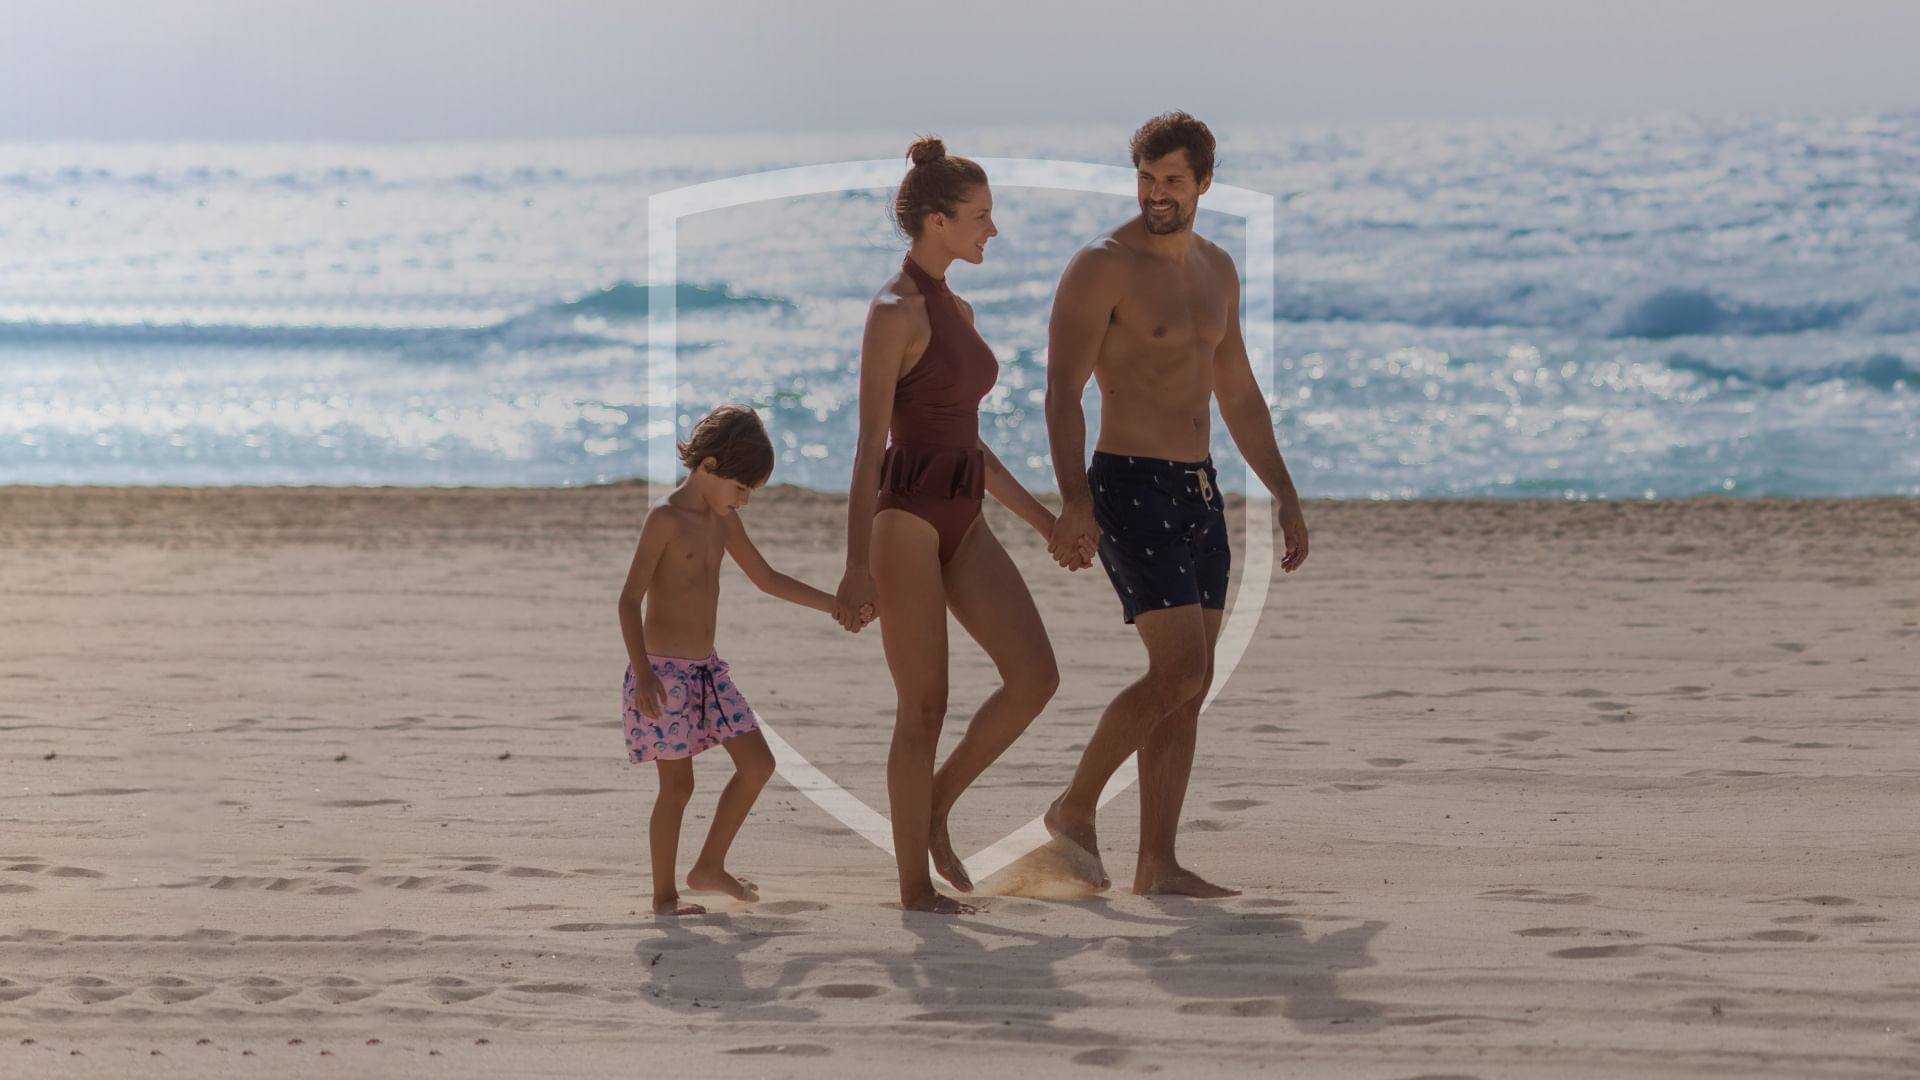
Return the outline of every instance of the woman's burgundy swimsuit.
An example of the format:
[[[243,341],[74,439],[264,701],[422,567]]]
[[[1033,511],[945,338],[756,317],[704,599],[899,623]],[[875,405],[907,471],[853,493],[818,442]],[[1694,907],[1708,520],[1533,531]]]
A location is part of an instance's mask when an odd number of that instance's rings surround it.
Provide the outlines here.
[[[979,403],[997,382],[998,363],[989,346],[980,338],[944,281],[930,276],[908,256],[902,266],[921,291],[931,332],[929,342],[918,362],[896,384],[890,427],[891,439],[882,464],[878,510],[902,509],[929,522],[938,534],[940,563],[949,562],[981,508],[985,490],[985,463],[979,443]]]

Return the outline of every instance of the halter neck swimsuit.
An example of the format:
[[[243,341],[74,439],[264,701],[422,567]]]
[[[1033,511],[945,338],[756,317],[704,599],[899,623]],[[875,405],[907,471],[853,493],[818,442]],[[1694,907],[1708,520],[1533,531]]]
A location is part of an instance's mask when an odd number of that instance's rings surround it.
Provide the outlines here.
[[[896,384],[890,427],[891,439],[882,464],[878,510],[900,509],[926,520],[938,533],[941,564],[951,561],[963,537],[980,513],[985,491],[985,458],[979,446],[979,404],[998,380],[998,361],[972,325],[943,279],[934,279],[907,256],[902,269],[917,284],[924,299],[931,337],[919,361]]]

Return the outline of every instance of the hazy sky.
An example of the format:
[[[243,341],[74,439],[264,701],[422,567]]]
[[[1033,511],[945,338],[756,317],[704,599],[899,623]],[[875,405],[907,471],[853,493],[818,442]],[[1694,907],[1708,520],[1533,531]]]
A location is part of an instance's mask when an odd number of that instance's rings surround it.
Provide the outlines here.
[[[1013,122],[1128,122],[1176,106],[1216,124],[1296,125],[1361,120],[1753,110],[1799,112],[1896,110],[1920,107],[1914,43],[1920,42],[1920,3],[1913,0],[1405,0],[1264,0],[981,0],[727,2],[571,0],[0,0],[0,138],[328,138],[373,139],[494,138],[865,128],[954,129]]]

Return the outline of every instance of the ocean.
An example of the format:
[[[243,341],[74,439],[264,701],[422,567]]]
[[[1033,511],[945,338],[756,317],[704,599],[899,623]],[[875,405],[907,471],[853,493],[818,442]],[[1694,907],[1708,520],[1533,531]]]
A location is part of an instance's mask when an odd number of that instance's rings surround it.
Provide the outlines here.
[[[779,167],[899,156],[912,131],[475,144],[0,144],[0,484],[581,485],[645,475],[647,438],[723,399],[760,406],[781,452],[775,481],[844,491],[856,418],[858,344],[867,301],[901,257],[884,190],[851,191],[712,211],[679,222],[677,283],[646,282],[648,194]],[[1275,130],[1221,127],[1220,181],[1272,194],[1278,201],[1272,412],[1281,447],[1308,497],[1662,498],[1701,495],[1920,495],[1920,113],[1830,117],[1649,117],[1615,121],[1462,123]],[[1135,212],[1130,198],[996,187],[997,237],[982,267],[956,264],[950,275],[1003,364],[982,428],[998,455],[1036,489],[1053,487],[1042,413],[1046,316],[1055,280],[1075,247]],[[953,153],[1124,164],[1128,129],[1089,126],[943,133]],[[647,307],[669,283],[676,290],[680,380],[671,409],[647,408]],[[1198,228],[1239,255],[1240,220],[1204,210]],[[1215,450],[1230,488],[1243,486],[1231,441],[1216,423]]]

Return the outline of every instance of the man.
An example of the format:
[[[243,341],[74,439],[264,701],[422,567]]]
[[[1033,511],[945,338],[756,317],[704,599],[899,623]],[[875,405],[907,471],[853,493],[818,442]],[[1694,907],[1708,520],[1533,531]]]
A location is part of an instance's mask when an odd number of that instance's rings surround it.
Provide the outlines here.
[[[1209,401],[1215,398],[1231,438],[1277,502],[1288,573],[1307,557],[1308,538],[1300,503],[1274,437],[1265,398],[1252,374],[1239,323],[1240,285],[1232,258],[1192,230],[1198,203],[1212,181],[1215,142],[1206,125],[1181,111],[1149,119],[1132,138],[1141,214],[1077,251],[1060,280],[1050,318],[1046,412],[1052,455],[1064,505],[1051,536],[1051,554],[1068,569],[1084,568],[1093,545],[1148,653],[1147,671],[1108,705],[1067,789],[1046,812],[1048,830],[1091,855],[1103,888],[1095,828],[1096,802],[1112,774],[1137,750],[1140,756],[1141,831],[1134,892],[1220,898],[1238,894],[1179,866],[1174,838],[1192,764],[1200,706],[1212,679],[1214,647],[1223,618],[1230,559],[1222,496],[1209,455]],[[1096,453],[1087,467],[1082,395],[1090,374],[1100,387],[1101,419]]]

